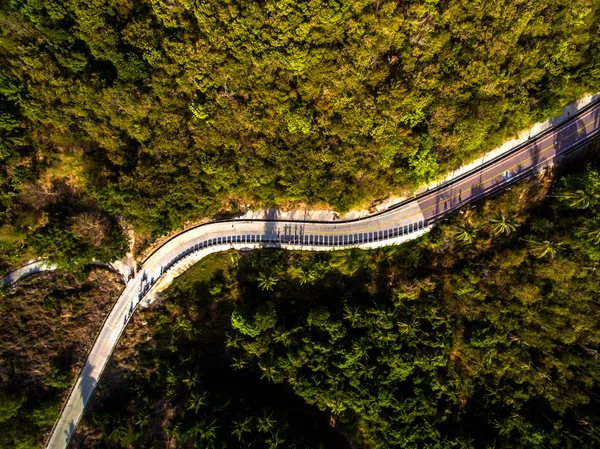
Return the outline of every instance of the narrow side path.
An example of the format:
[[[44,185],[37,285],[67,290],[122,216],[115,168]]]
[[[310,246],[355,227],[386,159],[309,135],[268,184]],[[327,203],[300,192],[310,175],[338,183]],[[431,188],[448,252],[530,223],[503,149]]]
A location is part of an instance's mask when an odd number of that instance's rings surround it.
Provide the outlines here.
[[[32,274],[41,272],[46,271],[52,271],[57,269],[57,265],[53,264],[48,264],[46,261],[40,260],[36,261],[33,261],[24,266],[13,271],[4,276],[0,281],[0,286],[9,286],[13,284],[22,278],[28,276]]]

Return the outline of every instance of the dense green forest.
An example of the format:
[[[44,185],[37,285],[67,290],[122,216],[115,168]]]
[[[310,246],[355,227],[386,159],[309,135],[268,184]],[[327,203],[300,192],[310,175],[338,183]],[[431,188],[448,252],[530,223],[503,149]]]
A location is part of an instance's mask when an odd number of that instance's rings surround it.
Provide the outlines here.
[[[125,249],[113,232],[114,214],[125,217],[139,232],[157,235],[193,219],[255,203],[270,204],[291,201],[327,204],[341,210],[408,189],[492,147],[533,122],[554,115],[567,102],[587,92],[600,90],[599,0],[406,1],[372,0],[326,1],[164,0],[1,0],[0,5],[0,239],[4,261],[28,251],[60,261],[65,258],[55,250],[65,244],[86,260],[115,257]],[[69,210],[56,220],[46,208],[66,178],[73,197]],[[90,229],[101,229],[99,240]]]
[[[0,289],[0,402],[0,449],[38,449],[45,433],[51,429],[58,416],[60,404],[75,380],[75,374],[82,366],[92,341],[112,302],[119,292],[120,287],[118,275],[96,268],[80,279],[58,272],[36,275],[21,281],[14,287]]]
[[[566,174],[554,180],[545,172],[448,220],[417,241],[386,249],[310,253],[268,249],[246,253],[232,252],[210,255],[179,278],[152,309],[135,315],[102,380],[75,439],[75,447],[153,447],[167,440],[182,448],[276,448],[343,447],[351,441],[364,448],[600,448],[600,366],[598,362],[600,309],[600,166],[595,143],[590,164],[580,159],[568,161]]]

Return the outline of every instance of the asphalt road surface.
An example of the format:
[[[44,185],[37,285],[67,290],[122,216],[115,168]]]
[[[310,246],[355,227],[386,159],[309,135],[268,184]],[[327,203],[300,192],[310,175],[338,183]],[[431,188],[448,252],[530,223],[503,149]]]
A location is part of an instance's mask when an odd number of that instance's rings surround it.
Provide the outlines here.
[[[32,262],[24,266],[9,273],[0,280],[0,286],[8,286],[12,285],[22,278],[30,275],[36,273],[55,270],[57,266],[53,264],[49,264],[42,260]]]
[[[381,213],[357,220],[330,222],[261,220],[234,220],[214,222],[193,228],[173,237],[147,258],[141,270],[129,282],[111,311],[93,345],[92,349],[46,446],[52,449],[66,448],[111,354],[123,330],[136,307],[153,287],[165,283],[207,254],[232,248],[254,248],[268,246],[318,251],[353,247],[370,248],[398,243],[422,234],[436,221],[470,203],[508,186],[519,179],[532,174],[553,163],[600,133],[600,103],[595,103],[581,110],[572,119],[535,137],[506,154],[451,181]]]

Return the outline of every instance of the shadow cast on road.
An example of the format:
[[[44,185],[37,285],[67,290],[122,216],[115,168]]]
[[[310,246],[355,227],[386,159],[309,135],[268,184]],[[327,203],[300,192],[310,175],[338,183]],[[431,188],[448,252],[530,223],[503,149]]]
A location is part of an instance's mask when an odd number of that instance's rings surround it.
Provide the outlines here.
[[[91,375],[94,365],[90,363],[88,358],[79,376],[80,382],[78,386],[79,393],[83,400],[84,404],[87,404],[95,388],[97,383],[97,379]]]

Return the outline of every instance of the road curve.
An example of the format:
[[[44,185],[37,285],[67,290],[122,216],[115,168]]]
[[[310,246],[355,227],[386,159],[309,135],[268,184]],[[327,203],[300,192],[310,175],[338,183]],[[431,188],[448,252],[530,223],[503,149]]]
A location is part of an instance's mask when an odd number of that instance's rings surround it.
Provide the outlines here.
[[[355,220],[327,222],[292,220],[229,220],[213,222],[195,227],[175,236],[152,253],[145,261],[140,271],[130,280],[113,307],[94,343],[84,366],[53,430],[47,445],[48,449],[61,449],[66,448],[108,360],[133,311],[147,293],[165,285],[189,265],[210,253],[235,248],[252,248],[270,246],[319,251],[353,247],[366,248],[395,244],[422,234],[438,220],[466,205],[501,189],[552,164],[600,134],[600,102],[596,102],[581,110],[569,120],[532,138],[509,152],[449,182],[401,203],[379,214]]]
[[[0,279],[0,287],[5,286],[10,286],[12,285],[22,278],[30,275],[36,273],[48,271],[52,271],[57,269],[57,265],[53,264],[49,264],[48,262],[41,260],[37,260],[29,263],[9,273]]]

